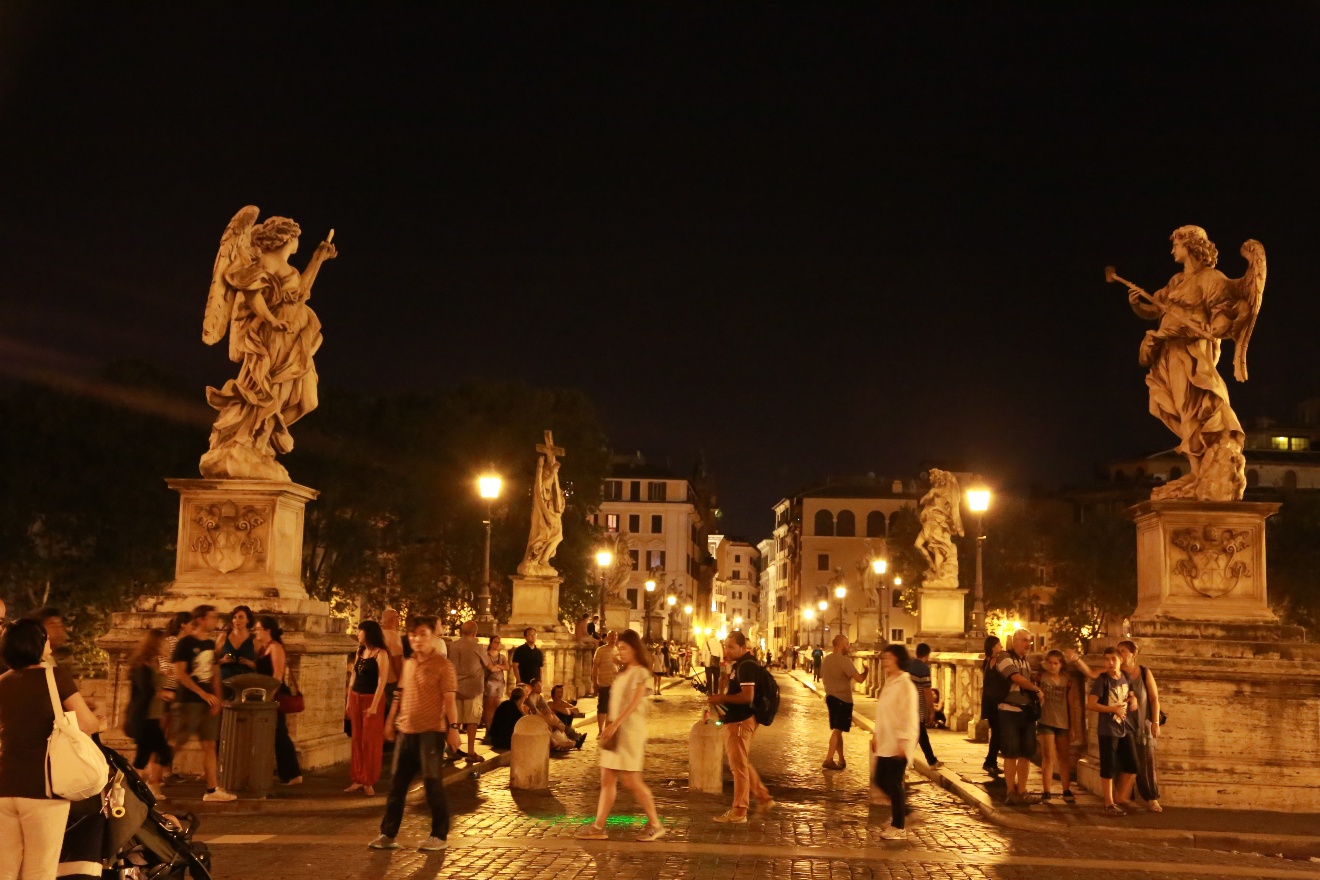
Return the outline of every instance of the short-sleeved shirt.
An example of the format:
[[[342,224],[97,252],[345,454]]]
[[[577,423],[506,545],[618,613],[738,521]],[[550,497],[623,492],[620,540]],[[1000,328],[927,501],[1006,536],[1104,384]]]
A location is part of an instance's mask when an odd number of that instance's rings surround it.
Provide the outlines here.
[[[394,658],[402,658],[404,654],[402,635],[397,631],[384,630],[382,634],[390,661],[387,665],[387,684],[397,684],[398,677],[393,662]]]
[[[1127,703],[1131,688],[1131,682],[1125,673],[1120,672],[1118,679],[1112,678],[1107,671],[1097,677],[1090,687],[1090,694],[1097,696],[1101,705],[1110,706]],[[1098,719],[1097,734],[1104,736],[1121,737],[1126,734],[1126,724],[1111,713],[1099,713]]]
[[[457,678],[457,697],[467,700],[475,699],[483,694],[489,660],[485,648],[473,637],[461,637],[452,645],[448,658],[454,666]]]
[[[182,662],[186,664],[186,672],[203,691],[211,692],[212,686],[212,679],[215,673],[215,645],[213,641],[202,639],[190,635],[179,638],[172,659],[176,663]],[[178,688],[177,702],[183,703],[196,702],[206,702],[200,695],[180,684]]]
[[[595,651],[593,659],[593,670],[597,686],[607,688],[612,685],[618,674],[618,661],[617,648],[608,644],[604,644]]]
[[[999,709],[1009,711],[1021,711],[1022,706],[1026,705],[1026,700],[1019,684],[1011,680],[1015,673],[1029,680],[1031,676],[1030,661],[1026,658],[1019,658],[1011,649],[1001,653],[995,664],[996,673],[1002,676],[1004,680],[1010,683],[1008,693],[1004,701],[999,704]]]
[[[925,704],[925,693],[931,686],[931,671],[929,665],[920,659],[914,658],[910,660],[907,672],[917,690],[918,698],[918,708],[919,718],[924,722],[927,717],[927,708]]]
[[[754,685],[756,678],[756,661],[749,656],[734,663],[729,676],[729,687],[727,693],[731,695],[737,695],[744,692],[743,685]],[[736,723],[753,717],[754,713],[752,703],[743,704],[725,704],[724,723]]]
[[[821,648],[817,648],[812,651],[811,655],[814,665],[822,663],[823,651]]]
[[[47,799],[45,771],[47,743],[53,728],[55,717],[48,690],[45,666],[9,671],[0,676],[0,798],[14,797],[40,799]],[[78,691],[71,674],[57,666],[54,671],[57,692],[61,703]]]
[[[854,662],[848,655],[831,651],[822,662],[821,677],[827,696],[831,696],[848,703],[854,702],[852,685],[857,672]]]
[[[396,725],[399,732],[413,734],[418,733],[446,731],[447,725],[445,710],[445,694],[457,691],[457,677],[453,664],[436,650],[424,657],[416,652],[405,664],[399,685],[402,695]]]
[[[512,661],[518,666],[520,682],[529,682],[534,678],[539,678],[544,664],[544,655],[541,649],[524,643],[513,650]]]

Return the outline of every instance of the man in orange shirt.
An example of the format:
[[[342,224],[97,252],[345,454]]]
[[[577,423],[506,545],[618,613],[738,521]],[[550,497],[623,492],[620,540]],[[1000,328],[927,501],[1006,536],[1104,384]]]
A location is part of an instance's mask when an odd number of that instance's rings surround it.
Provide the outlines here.
[[[431,617],[409,617],[408,636],[414,653],[404,664],[395,701],[385,722],[385,739],[395,741],[395,771],[379,836],[368,845],[373,849],[398,849],[396,839],[402,819],[408,791],[417,774],[422,773],[427,803],[432,813],[431,836],[417,847],[422,852],[443,850],[447,845],[449,814],[441,776],[446,740],[456,752],[461,744],[455,726],[458,718],[456,705],[457,677],[453,664],[437,649],[436,620]]]

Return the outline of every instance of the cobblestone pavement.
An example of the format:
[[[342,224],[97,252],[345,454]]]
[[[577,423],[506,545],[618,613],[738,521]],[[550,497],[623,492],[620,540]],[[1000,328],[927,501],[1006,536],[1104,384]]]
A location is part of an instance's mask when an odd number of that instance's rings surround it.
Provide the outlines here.
[[[913,773],[908,776],[913,816],[906,844],[887,843],[878,838],[889,811],[868,801],[868,736],[857,729],[846,738],[847,770],[827,773],[821,769],[827,726],[824,704],[786,677],[780,679],[784,702],[774,726],[758,730],[751,757],[778,801],[773,811],[753,814],[747,826],[719,825],[710,820],[729,806],[731,783],[722,796],[687,792],[687,735],[705,700],[684,684],[651,704],[647,776],[670,834],[659,842],[644,844],[631,839],[644,820],[630,795],[621,789],[609,842],[580,842],[571,835],[593,816],[599,786],[593,735],[582,751],[551,760],[552,790],[539,793],[510,791],[506,769],[448,787],[454,820],[448,852],[427,855],[410,848],[429,833],[425,807],[410,807],[400,835],[401,851],[375,852],[365,849],[380,819],[377,808],[314,814],[246,817],[220,814],[203,818],[202,837],[213,845],[216,880],[272,877],[327,880],[428,880],[433,877],[674,878],[791,878],[795,880],[883,878],[1008,878],[1101,880],[1181,877],[1320,878],[1320,866],[1265,857],[1133,843],[1092,831],[1069,836],[1006,830],[986,823],[969,806]]]

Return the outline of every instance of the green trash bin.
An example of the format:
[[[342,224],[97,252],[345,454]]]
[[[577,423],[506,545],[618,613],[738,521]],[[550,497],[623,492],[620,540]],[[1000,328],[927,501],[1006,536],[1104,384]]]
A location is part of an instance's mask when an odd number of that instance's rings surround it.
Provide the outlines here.
[[[221,787],[235,794],[265,797],[272,787],[275,768],[274,748],[278,709],[272,693],[261,687],[250,687],[237,691],[237,698],[223,702],[219,755],[219,774]]]

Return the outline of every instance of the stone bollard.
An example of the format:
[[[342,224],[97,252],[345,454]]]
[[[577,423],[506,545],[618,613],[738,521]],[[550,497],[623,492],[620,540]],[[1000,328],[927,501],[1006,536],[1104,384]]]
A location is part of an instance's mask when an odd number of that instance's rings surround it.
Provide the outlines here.
[[[545,790],[549,788],[550,731],[544,720],[535,716],[526,716],[517,721],[511,740],[510,763],[510,788],[528,790]]]
[[[725,756],[722,729],[712,719],[704,719],[692,725],[689,741],[689,790],[719,794],[723,792],[723,769]]]

